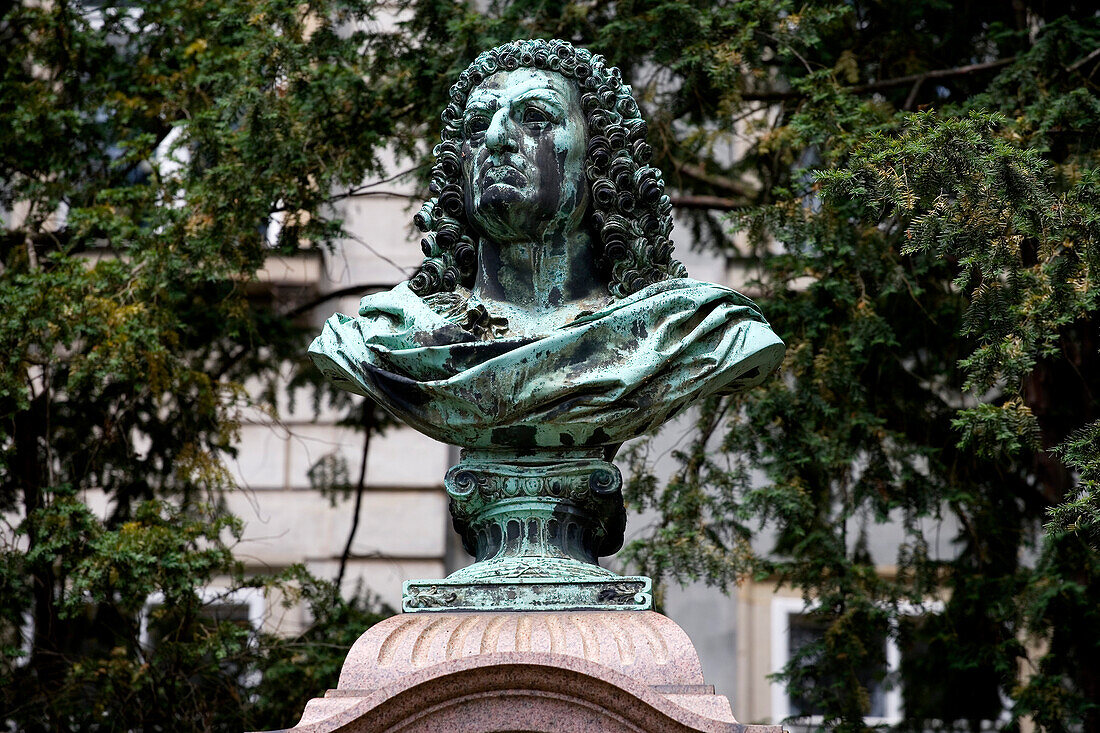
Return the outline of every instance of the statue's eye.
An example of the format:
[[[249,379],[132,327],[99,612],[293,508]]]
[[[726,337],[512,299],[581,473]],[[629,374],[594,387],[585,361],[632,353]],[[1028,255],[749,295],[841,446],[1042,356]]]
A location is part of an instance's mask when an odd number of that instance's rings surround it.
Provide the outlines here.
[[[540,108],[532,106],[528,106],[523,110],[522,121],[525,124],[541,124],[550,122],[551,118],[549,114]]]
[[[477,115],[468,118],[465,123],[465,134],[469,137],[473,137],[479,135],[484,134],[488,128],[490,123],[488,118],[482,115]]]

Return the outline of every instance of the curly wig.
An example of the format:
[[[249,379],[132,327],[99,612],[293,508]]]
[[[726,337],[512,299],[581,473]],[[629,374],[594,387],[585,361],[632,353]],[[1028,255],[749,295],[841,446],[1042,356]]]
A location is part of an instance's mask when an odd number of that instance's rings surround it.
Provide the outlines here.
[[[435,162],[431,172],[431,197],[414,217],[414,223],[424,235],[421,244],[426,258],[409,285],[421,297],[455,290],[458,285],[472,287],[477,265],[478,235],[465,216],[460,152],[464,137],[462,122],[469,93],[495,72],[529,68],[558,72],[577,85],[589,136],[584,166],[591,193],[587,223],[594,235],[596,263],[608,281],[608,290],[613,296],[624,297],[660,280],[687,276],[683,264],[671,258],[671,202],[665,192],[660,170],[648,164],[652,153],[646,141],[647,128],[629,86],[622,82],[619,69],[605,64],[604,58],[560,40],[526,40],[509,42],[480,54],[450,89],[450,102],[442,113],[441,142],[434,148]]]

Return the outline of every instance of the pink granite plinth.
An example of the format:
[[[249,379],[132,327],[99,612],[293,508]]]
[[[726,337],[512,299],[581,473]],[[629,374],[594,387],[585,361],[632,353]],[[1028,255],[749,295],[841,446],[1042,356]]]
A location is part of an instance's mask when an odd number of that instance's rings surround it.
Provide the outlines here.
[[[307,703],[301,722],[281,733],[356,733],[432,731],[478,732],[533,731],[556,733],[599,731],[781,733],[781,726],[742,725],[735,720],[728,700],[704,683],[697,652],[682,628],[657,612],[406,613],[381,622],[362,635],[347,655],[337,688]]]

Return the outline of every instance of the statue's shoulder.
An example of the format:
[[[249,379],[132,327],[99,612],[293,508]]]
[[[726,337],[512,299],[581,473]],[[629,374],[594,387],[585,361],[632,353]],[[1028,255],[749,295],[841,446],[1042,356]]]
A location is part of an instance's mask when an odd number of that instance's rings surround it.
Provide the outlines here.
[[[384,329],[399,330],[404,333],[429,332],[433,334],[430,340],[434,343],[474,340],[491,340],[507,335],[507,320],[488,313],[467,288],[460,286],[453,292],[440,292],[421,297],[410,289],[406,281],[390,290],[365,296],[360,303],[359,314],[362,320],[377,325],[369,327],[376,330],[380,323]],[[362,322],[360,328],[369,326]]]
[[[381,312],[390,312],[399,310],[416,309],[423,307],[423,302],[419,296],[412,292],[407,281],[403,281],[390,289],[368,294],[361,299],[358,311],[360,316],[366,316]]]
[[[421,297],[412,291],[407,280],[388,290],[370,294],[361,299],[358,311],[359,316],[365,318],[383,318],[391,320],[396,319],[412,323],[417,322],[434,327],[453,320],[456,313],[461,313],[465,302],[469,297],[469,292],[439,293]]]

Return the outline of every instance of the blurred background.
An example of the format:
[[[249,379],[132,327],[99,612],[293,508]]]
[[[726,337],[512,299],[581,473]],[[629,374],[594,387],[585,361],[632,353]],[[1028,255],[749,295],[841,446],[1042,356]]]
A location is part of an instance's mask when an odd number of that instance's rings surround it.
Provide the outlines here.
[[[1100,730],[1100,374],[1097,285],[1100,262],[1100,17],[1092,3],[646,1],[370,2],[365,0],[93,2],[0,3],[0,418],[0,717],[10,731],[239,731],[292,726],[307,700],[334,686],[346,650],[367,626],[399,609],[402,579],[441,577],[471,561],[451,529],[441,478],[458,453],[395,422],[373,404],[325,385],[304,352],[332,312],[356,313],[359,298],[412,277],[422,258],[411,217],[428,196],[427,173],[450,83],[480,51],[515,38],[565,38],[619,65],[649,120],[649,142],[674,204],[676,252],[693,278],[726,284],[754,298],[789,347],[781,372],[752,393],[714,400],[619,453],[630,513],[627,547],[608,564],[655,578],[659,609],[685,628],[701,654],[704,674],[743,722],[785,721],[789,730]]]

